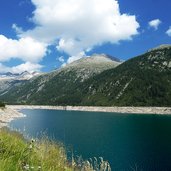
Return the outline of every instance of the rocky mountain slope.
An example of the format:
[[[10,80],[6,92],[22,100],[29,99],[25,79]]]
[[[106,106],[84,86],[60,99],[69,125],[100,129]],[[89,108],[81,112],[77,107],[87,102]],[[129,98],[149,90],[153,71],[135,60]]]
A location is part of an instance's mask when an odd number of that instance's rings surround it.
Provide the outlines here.
[[[84,82],[88,79],[97,75],[104,71],[109,69],[114,68],[120,64],[121,64],[121,61],[116,58],[113,58],[109,56],[103,54],[101,55],[94,55],[90,57],[84,58],[81,59],[70,64],[69,64],[62,68],[52,72],[51,73],[43,74],[35,78],[34,77],[31,79],[22,84],[14,86],[9,90],[1,93],[0,98],[1,99],[6,101],[10,103],[18,103],[41,104],[54,104],[58,101],[63,104],[63,98],[69,94],[72,96],[73,92],[78,85]],[[77,104],[78,102],[78,98],[70,99],[72,98],[68,99],[68,104],[71,99],[73,103]]]
[[[171,45],[163,46],[163,45],[153,49],[142,55],[131,59],[125,62],[116,68],[105,71],[89,80],[80,86],[79,90],[82,94],[81,105],[91,105],[98,106],[102,105],[111,106],[117,105],[115,106],[171,106]]]
[[[103,55],[99,57],[95,55],[89,58],[84,58],[69,65],[63,68],[48,74],[42,75],[37,78],[34,78],[25,83],[21,86],[16,86],[7,93],[0,96],[1,99],[11,103],[17,102],[18,103],[36,104],[55,105],[101,106],[171,106],[171,45],[164,45],[151,49],[146,53],[122,63],[121,65],[119,61],[112,61],[110,57]]]
[[[36,76],[41,75],[41,73],[37,72],[32,72],[32,73],[25,71],[26,72],[18,73],[13,73],[9,72],[5,73],[0,73],[0,92],[1,94],[7,92],[13,87],[19,85],[32,78]]]

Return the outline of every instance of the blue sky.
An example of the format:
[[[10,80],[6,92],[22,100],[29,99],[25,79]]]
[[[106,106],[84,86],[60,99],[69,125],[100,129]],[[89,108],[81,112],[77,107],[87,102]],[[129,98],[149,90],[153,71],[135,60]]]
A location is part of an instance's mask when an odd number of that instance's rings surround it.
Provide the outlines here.
[[[116,0],[86,0],[71,0],[72,5],[66,2],[68,0],[52,0],[48,2],[44,0],[11,0],[1,0],[0,13],[0,68],[0,72],[6,71],[19,72],[26,70],[30,71],[39,70],[46,72],[54,69],[87,55],[91,55],[94,53],[105,53],[119,58],[125,60],[143,53],[149,49],[162,44],[171,44],[171,32],[168,31],[171,24],[171,1],[167,0],[144,0],[140,1],[134,0],[118,0],[119,11]],[[112,19],[112,16],[116,18],[110,21],[115,23],[117,26],[114,31],[112,28],[111,23],[106,22],[108,18]],[[158,22],[156,21],[150,27],[149,22],[158,18]],[[118,21],[114,21],[118,19],[123,21],[121,23]],[[101,1],[101,6],[96,3]],[[115,15],[112,15],[112,10]],[[110,8],[112,5],[116,6]]]

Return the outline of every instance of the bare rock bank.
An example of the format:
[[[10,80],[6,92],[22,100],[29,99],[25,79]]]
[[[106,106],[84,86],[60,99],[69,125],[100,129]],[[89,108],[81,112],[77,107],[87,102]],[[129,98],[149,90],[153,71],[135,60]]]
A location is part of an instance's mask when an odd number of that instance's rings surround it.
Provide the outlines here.
[[[8,125],[8,123],[15,119],[15,118],[24,117],[24,115],[18,111],[13,109],[14,108],[12,108],[8,106],[4,108],[0,108],[0,128],[1,128]]]
[[[60,110],[77,111],[82,111],[99,112],[111,112],[115,113],[138,114],[171,114],[171,107],[97,107],[79,106],[46,106],[28,105],[13,105],[8,107],[14,110],[29,109],[38,109],[55,110]]]

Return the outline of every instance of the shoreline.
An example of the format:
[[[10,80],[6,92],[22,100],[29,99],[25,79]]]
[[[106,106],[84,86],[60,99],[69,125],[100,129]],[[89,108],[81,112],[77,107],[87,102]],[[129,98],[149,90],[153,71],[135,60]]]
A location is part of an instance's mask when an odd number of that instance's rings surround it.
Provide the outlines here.
[[[79,111],[96,112],[108,112],[112,113],[133,114],[167,114],[171,115],[171,107],[104,107],[86,106],[52,106],[34,105],[10,105],[6,106],[9,107],[14,110],[31,109],[37,109],[54,110],[58,110],[75,111]]]
[[[8,106],[9,107],[1,108],[0,109],[0,128],[8,126],[8,122],[9,123],[13,120],[17,118],[25,117],[26,116],[22,113]]]
[[[31,105],[8,105],[4,108],[0,108],[0,128],[8,126],[8,123],[17,118],[25,117],[25,115],[19,110],[28,109],[35,109],[54,110],[59,110],[74,111],[78,111],[97,112],[115,113],[128,114],[150,114],[167,115],[171,115],[171,107],[98,107],[80,106],[49,106]]]

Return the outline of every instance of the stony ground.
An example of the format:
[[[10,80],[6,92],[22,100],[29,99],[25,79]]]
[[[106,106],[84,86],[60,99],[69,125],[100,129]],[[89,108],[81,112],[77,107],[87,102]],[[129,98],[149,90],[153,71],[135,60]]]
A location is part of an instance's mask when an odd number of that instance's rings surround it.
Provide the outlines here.
[[[8,106],[9,107],[1,108],[0,109],[0,128],[5,127],[3,126],[7,126],[8,123],[14,119],[20,117],[24,117],[24,115],[16,110],[15,110]]]
[[[4,127],[5,126],[14,119],[20,117],[24,117],[24,114],[20,113],[19,110],[24,109],[41,109],[58,110],[63,110],[78,111],[82,111],[101,112],[111,112],[115,113],[140,114],[171,114],[171,108],[165,107],[95,107],[77,106],[42,106],[16,105],[9,105],[5,107],[7,108],[0,108],[0,128]]]
[[[171,114],[171,107],[97,107],[79,106],[46,106],[28,105],[14,105],[9,107],[14,110],[27,109],[41,109],[58,110],[63,110],[80,111],[85,111],[102,112],[106,112],[123,113],[127,113],[144,114]]]

